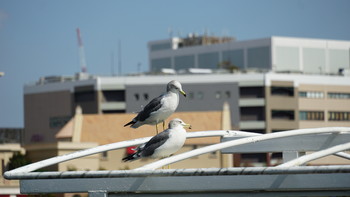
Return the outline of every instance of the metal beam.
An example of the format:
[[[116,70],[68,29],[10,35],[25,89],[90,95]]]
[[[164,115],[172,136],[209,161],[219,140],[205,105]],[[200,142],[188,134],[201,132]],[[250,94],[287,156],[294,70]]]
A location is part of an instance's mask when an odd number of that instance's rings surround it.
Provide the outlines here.
[[[275,192],[308,191],[350,191],[350,178],[349,173],[330,173],[328,174],[285,174],[267,175],[263,174],[259,175],[224,175],[202,176],[167,176],[135,177],[113,178],[96,178],[74,179],[53,179],[47,180],[43,179],[21,180],[21,193],[29,194],[44,193],[69,193],[93,191],[103,191],[117,193],[153,193],[155,194],[164,192],[177,193],[210,192]]]

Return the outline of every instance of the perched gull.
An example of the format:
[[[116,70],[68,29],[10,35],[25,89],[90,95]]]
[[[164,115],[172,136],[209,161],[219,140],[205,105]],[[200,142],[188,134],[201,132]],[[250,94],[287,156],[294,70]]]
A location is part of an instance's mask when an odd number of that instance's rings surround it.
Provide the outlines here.
[[[129,125],[133,128],[137,128],[145,124],[156,125],[156,130],[158,134],[158,129],[157,124],[163,121],[163,130],[164,128],[164,121],[173,113],[174,113],[179,103],[179,97],[178,93],[180,92],[182,94],[186,97],[186,93],[182,89],[180,82],[174,80],[167,83],[167,92],[155,98],[148,103],[138,114],[133,120],[128,123],[124,125],[124,127]]]
[[[178,151],[184,144],[186,139],[186,131],[183,127],[190,127],[190,125],[185,123],[180,119],[177,118],[170,121],[169,124],[169,128],[151,138],[148,142],[136,148],[136,152],[122,159],[124,162],[131,161],[145,157],[157,158],[161,158],[169,156],[174,153]]]

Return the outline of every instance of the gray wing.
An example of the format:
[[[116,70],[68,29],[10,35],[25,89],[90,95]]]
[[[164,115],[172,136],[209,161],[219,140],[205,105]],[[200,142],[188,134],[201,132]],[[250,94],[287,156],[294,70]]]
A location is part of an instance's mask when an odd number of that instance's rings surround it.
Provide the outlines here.
[[[143,121],[147,119],[150,115],[151,113],[156,111],[161,108],[161,100],[164,96],[165,95],[160,95],[160,96],[155,98],[148,103],[144,108],[135,118],[136,121]]]
[[[142,153],[141,153],[143,157],[147,157],[152,155],[156,149],[164,144],[169,138],[169,130],[166,130],[162,132],[151,138],[150,141],[147,142],[143,148]]]

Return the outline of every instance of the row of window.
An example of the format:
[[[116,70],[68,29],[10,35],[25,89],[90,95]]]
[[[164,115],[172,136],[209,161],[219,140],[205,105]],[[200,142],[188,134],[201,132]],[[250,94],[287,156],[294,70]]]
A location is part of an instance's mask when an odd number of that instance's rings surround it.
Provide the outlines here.
[[[229,50],[220,52],[212,52],[196,54],[192,53],[186,55],[171,57],[155,58],[151,59],[151,71],[159,71],[163,68],[173,68],[177,70],[191,68],[204,68],[217,69],[220,62],[224,61],[229,62],[239,68],[245,68],[245,59],[247,68],[269,69],[270,65],[270,52],[271,50],[269,46],[264,46],[260,47],[249,48],[245,51],[244,49]],[[158,49],[170,47],[167,45],[155,45],[151,50],[153,51]]]
[[[325,112],[321,111],[300,111],[299,114],[299,119],[302,120],[313,120],[318,121],[316,120],[324,121],[325,119]],[[350,112],[341,112],[329,111],[328,114],[328,121],[350,121]],[[273,110],[272,113],[272,118],[275,119],[282,119],[280,118],[286,119],[286,116],[289,120],[293,120],[294,118],[294,111],[290,110]]]
[[[188,92],[188,98],[192,100],[193,99],[203,100],[204,96],[205,96],[204,92],[200,91],[196,91],[198,92]],[[215,97],[216,99],[220,99],[224,98],[227,99],[231,98],[231,92],[229,91],[216,91],[215,93]],[[134,98],[136,101],[140,101],[142,98],[144,101],[148,101],[149,100],[149,96],[148,93],[142,93],[144,94],[136,93],[134,94]]]
[[[293,97],[294,95],[294,88],[292,87],[286,87],[272,86],[271,89],[271,95],[278,96],[286,96]],[[321,99],[325,97],[325,96],[324,92],[320,91],[300,91],[299,93],[299,97],[306,98],[314,98]],[[332,92],[328,92],[327,94],[328,98],[335,99],[350,99],[350,93]]]
[[[310,98],[323,98],[325,97],[323,92],[317,91],[303,91],[299,92],[299,97]],[[350,99],[350,93],[343,93],[333,92],[329,92],[328,94],[327,92],[327,97],[333,99]]]
[[[308,98],[324,98],[324,94],[323,92],[311,91],[303,91],[299,92],[299,97]]]

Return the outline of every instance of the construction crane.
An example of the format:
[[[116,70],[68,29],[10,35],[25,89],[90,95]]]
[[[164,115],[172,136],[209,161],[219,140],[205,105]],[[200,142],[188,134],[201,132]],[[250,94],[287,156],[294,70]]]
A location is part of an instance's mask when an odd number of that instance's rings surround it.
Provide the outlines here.
[[[81,71],[82,73],[86,73],[87,72],[87,68],[85,56],[84,48],[80,32],[80,29],[78,28],[76,29],[78,42],[79,52],[79,58]]]

